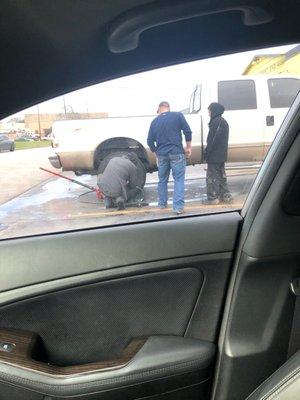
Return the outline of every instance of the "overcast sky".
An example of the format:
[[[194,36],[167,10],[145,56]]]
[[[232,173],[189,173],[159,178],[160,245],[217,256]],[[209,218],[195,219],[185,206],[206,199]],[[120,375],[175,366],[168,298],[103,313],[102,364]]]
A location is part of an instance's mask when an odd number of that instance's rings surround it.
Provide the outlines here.
[[[248,52],[191,62],[134,75],[110,81],[64,95],[68,111],[72,108],[76,112],[108,112],[109,116],[124,115],[144,115],[155,114],[158,103],[162,100],[170,101],[172,110],[181,110],[188,107],[190,94],[195,86],[202,81],[209,78],[220,77],[226,78],[241,75],[254,56],[260,54],[285,53],[296,45],[291,45]],[[64,112],[62,96],[51,100],[40,104],[39,109],[41,113]],[[16,115],[27,113],[37,113],[36,105]]]

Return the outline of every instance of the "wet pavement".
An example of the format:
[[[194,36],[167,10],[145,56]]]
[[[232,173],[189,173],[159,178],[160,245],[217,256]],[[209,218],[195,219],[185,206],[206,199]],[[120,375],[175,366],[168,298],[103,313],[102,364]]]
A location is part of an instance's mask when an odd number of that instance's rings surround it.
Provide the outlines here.
[[[145,193],[145,200],[149,205],[145,207],[128,207],[125,211],[109,210],[105,209],[103,202],[98,200],[94,192],[90,193],[84,188],[61,178],[50,178],[46,181],[36,186],[19,196],[0,206],[0,239],[55,232],[62,232],[72,230],[142,221],[177,217],[172,212],[173,181],[169,183],[169,207],[164,210],[157,209],[157,174],[148,174],[147,182],[144,189]],[[256,175],[256,170],[250,170],[237,169],[227,172],[229,188],[234,198],[234,202],[229,205],[205,206],[200,203],[205,197],[205,172],[203,166],[188,167],[186,186],[186,204],[184,216],[231,210],[241,208]],[[96,186],[96,176],[86,175],[75,179],[88,184]],[[69,176],[74,177],[70,172]]]

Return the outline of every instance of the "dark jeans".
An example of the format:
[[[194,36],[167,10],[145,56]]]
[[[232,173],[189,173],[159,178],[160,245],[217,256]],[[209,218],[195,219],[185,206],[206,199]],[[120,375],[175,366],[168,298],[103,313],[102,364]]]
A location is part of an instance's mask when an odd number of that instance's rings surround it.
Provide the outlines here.
[[[225,169],[225,163],[208,163],[207,166],[206,184],[207,186],[207,199],[210,200],[220,199],[221,200],[230,200],[232,197],[229,191],[227,183],[227,179]]]
[[[128,201],[132,200],[140,194],[140,190],[137,188],[126,188],[127,201],[125,202],[130,202]],[[115,206],[116,197],[112,197],[108,196],[105,195],[105,199],[104,200],[106,208],[114,208]],[[124,197],[122,196],[117,196],[120,197]]]

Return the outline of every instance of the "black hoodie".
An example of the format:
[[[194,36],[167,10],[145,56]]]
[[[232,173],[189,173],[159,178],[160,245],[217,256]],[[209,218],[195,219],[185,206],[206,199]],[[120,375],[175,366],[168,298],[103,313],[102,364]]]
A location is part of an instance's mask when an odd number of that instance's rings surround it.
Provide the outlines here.
[[[211,103],[209,107],[208,107],[211,112],[211,118],[209,124],[209,131],[207,139],[207,145],[204,154],[205,159],[207,163],[222,163],[227,161],[228,144],[229,132],[229,127],[227,121],[221,116],[224,112],[224,108],[221,104],[217,103]]]

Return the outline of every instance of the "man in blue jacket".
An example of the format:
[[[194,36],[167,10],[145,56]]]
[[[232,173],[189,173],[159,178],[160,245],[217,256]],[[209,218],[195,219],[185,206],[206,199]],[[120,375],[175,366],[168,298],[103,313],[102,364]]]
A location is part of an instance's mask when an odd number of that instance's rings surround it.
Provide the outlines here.
[[[161,208],[166,208],[168,199],[168,183],[170,171],[172,171],[174,182],[173,209],[176,214],[182,214],[184,207],[185,173],[186,165],[186,156],[188,159],[191,155],[191,148],[192,132],[183,114],[179,112],[171,112],[169,103],[164,101],[159,104],[157,113],[159,114],[152,122],[149,130],[147,143],[150,149],[157,156],[159,182],[158,185],[158,206]],[[182,133],[185,135],[186,149],[184,150],[182,143]]]

